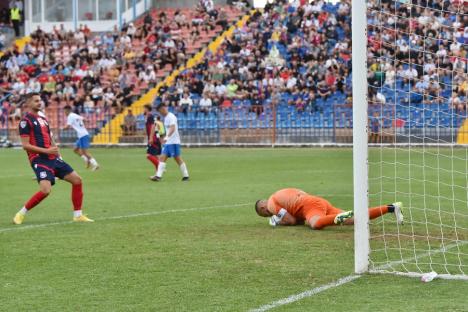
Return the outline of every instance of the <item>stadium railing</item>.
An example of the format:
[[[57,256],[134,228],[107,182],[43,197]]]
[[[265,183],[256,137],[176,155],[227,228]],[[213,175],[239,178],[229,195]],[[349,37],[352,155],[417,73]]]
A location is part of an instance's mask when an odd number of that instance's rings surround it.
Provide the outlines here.
[[[226,108],[215,107],[203,110],[200,106],[194,105],[185,111],[178,108],[171,108],[178,118],[180,132],[184,144],[194,146],[215,146],[224,145],[228,146],[251,145],[263,146],[312,145],[348,146],[352,144],[352,108],[345,105],[337,104],[324,107],[316,106],[308,106],[299,111],[295,106],[284,104],[274,105],[270,103],[262,106],[253,106],[246,100],[244,101],[233,101],[233,106]],[[449,142],[460,134],[465,120],[464,116],[448,118],[433,117],[434,113],[422,107],[414,107],[408,112],[395,111],[395,105],[386,104],[385,109],[373,106],[369,110],[369,143],[405,144],[410,130],[412,135],[412,144],[423,143],[427,144]],[[66,117],[62,109],[52,111],[47,109],[45,113],[59,142],[63,144],[71,144],[77,139],[74,130],[62,130],[66,123]],[[126,135],[122,135],[117,143],[105,142],[96,145],[142,146],[146,143],[145,124],[145,117],[141,109],[133,112],[136,119],[136,132]],[[85,124],[91,135],[96,135],[101,128],[114,117],[111,111],[81,112],[85,119]],[[0,135],[15,143],[19,143],[18,120],[9,120],[7,112],[3,111],[0,117]],[[410,122],[406,122],[407,114],[411,115]],[[417,142],[418,132],[422,140]]]

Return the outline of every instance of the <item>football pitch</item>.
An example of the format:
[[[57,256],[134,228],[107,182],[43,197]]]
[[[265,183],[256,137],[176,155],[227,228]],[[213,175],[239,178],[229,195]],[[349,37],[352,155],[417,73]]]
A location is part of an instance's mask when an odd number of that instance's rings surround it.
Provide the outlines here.
[[[11,218],[37,188],[24,151],[0,149],[0,311],[250,311],[303,292],[328,285],[353,274],[353,227],[330,227],[320,231],[313,231],[304,226],[271,228],[266,219],[255,216],[254,202],[284,187],[295,187],[326,198],[336,206],[345,209],[352,209],[352,149],[214,149],[183,149],[183,155],[191,176],[190,183],[180,182],[180,172],[171,159],[162,182],[152,182],[147,178],[154,173],[143,148],[92,149],[102,168],[96,172],[87,171],[82,161],[68,149],[61,150],[64,158],[84,179],[84,212],[97,222],[90,224],[73,224],[69,184],[58,182],[49,197],[27,215],[24,226],[12,226]],[[387,275],[365,275],[350,282],[272,309],[279,311],[468,311],[468,282],[439,280],[424,284],[417,279]],[[395,166],[382,166],[379,175],[391,177]],[[398,191],[391,181],[381,180],[379,186],[390,191]],[[436,185],[427,184],[424,192],[437,194]],[[412,206],[420,207],[419,199],[406,196],[403,201],[413,200]],[[460,185],[464,182],[455,177],[446,177]],[[390,154],[384,156],[390,162],[398,161]],[[423,172],[414,172],[413,176],[426,177]],[[458,171],[463,173],[465,164],[460,163]],[[402,189],[409,187],[401,180]],[[419,157],[416,149],[413,162]],[[420,211],[414,210],[416,220]],[[407,172],[408,168],[401,166],[402,171]],[[437,175],[439,181],[446,178]],[[416,192],[423,192],[414,186]]]

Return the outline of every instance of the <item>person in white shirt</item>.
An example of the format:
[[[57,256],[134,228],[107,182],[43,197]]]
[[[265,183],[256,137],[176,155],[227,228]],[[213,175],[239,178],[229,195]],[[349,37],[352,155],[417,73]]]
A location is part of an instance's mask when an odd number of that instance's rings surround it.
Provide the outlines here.
[[[104,91],[102,87],[98,84],[96,84],[91,91],[91,95],[92,99],[95,103],[97,106],[97,102],[103,99]]]
[[[24,82],[23,82],[18,78],[16,82],[13,84],[12,89],[18,94],[25,94],[26,92],[26,86]]]
[[[152,67],[153,66],[148,66],[146,70],[147,71],[141,71],[139,75],[139,79],[147,83],[154,82],[156,81],[156,74]]]
[[[90,146],[90,138],[89,133],[85,127],[83,121],[83,117],[77,114],[72,112],[72,108],[68,105],[63,108],[67,117],[67,124],[64,129],[72,128],[76,131],[78,138],[76,142],[74,152],[78,155],[85,161],[88,169],[90,166],[92,171],[99,169],[99,165],[93,156],[89,152],[88,150]]]
[[[414,66],[410,66],[412,67],[408,67],[408,69],[404,71],[403,76],[404,74],[404,78],[408,79],[406,80],[411,80],[416,78],[418,77],[418,73]]]
[[[83,32],[79,31],[74,34],[74,38],[78,43],[83,44],[85,43],[85,36]]]
[[[209,98],[207,93],[204,93],[202,98],[199,103],[201,113],[202,112],[207,112],[211,109],[212,105],[212,100]]]
[[[134,38],[133,37],[135,34],[137,30],[133,23],[129,23],[127,30],[127,34],[130,38]]]
[[[190,110],[193,104],[193,100],[190,97],[189,93],[187,92],[185,93],[184,93],[182,97],[179,101],[179,105],[181,109],[186,115],[189,110]]]
[[[215,90],[218,96],[223,96],[225,95],[227,90],[225,85],[221,83],[216,83]]]
[[[36,79],[32,78],[29,82],[28,86],[26,90],[26,93],[40,93],[41,91],[41,85]]]
[[[152,176],[150,180],[157,181],[161,181],[164,172],[166,168],[166,162],[168,158],[173,157],[178,165],[182,174],[182,181],[189,181],[189,174],[185,163],[180,156],[181,154],[180,143],[181,145],[180,137],[178,129],[177,117],[172,113],[168,112],[168,108],[165,104],[161,104],[157,106],[157,110],[164,119],[164,124],[166,131],[166,135],[162,141],[164,145],[161,155],[159,159],[159,164],[156,175]]]
[[[124,35],[120,37],[120,41],[121,45],[128,46],[126,47],[131,47],[131,39],[128,35]]]
[[[174,41],[169,38],[167,38],[163,45],[164,45],[165,48],[175,48],[175,44]]]

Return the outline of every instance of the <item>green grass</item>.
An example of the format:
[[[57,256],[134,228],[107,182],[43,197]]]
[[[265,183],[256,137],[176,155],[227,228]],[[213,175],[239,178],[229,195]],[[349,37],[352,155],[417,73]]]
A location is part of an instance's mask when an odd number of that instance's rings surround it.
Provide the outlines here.
[[[325,197],[336,206],[350,209],[352,205],[352,155],[349,149],[187,149],[183,153],[193,180],[182,184],[176,163],[170,162],[163,183],[153,183],[147,177],[154,173],[142,149],[94,149],[93,153],[102,165],[102,170],[93,173],[85,170],[81,160],[68,150],[63,150],[64,158],[84,177],[84,209],[89,216],[98,220],[93,224],[66,224],[11,230],[11,218],[37,188],[23,150],[0,150],[0,311],[245,311],[300,292],[332,282],[353,272],[353,227],[333,227],[314,232],[303,226],[271,229],[267,224],[267,220],[256,216],[253,209],[254,201],[284,187],[297,187]],[[426,285],[414,279],[383,275],[371,275],[323,293],[277,309],[281,311],[416,311],[465,311],[468,282],[437,280]],[[408,170],[414,168],[412,178],[425,173],[413,164],[422,163],[422,157],[415,152],[410,166],[404,151],[396,153],[407,166],[389,167],[371,167],[371,177],[383,175],[389,178],[373,180],[371,191],[373,204],[400,198],[407,202],[411,199],[411,215],[416,223],[397,229],[392,216],[388,216],[372,225],[372,233],[378,234],[382,226],[389,235],[385,240],[390,248],[394,247],[396,232],[423,234],[426,229],[422,223],[424,196],[410,198],[405,194],[411,186],[415,192],[424,193],[423,185],[415,181],[400,181],[396,188],[392,179],[395,175],[409,178]],[[25,226],[71,220],[70,186],[59,181],[50,196],[27,216]],[[389,249],[388,256],[376,251],[371,258],[376,262],[402,259],[399,252]],[[432,205],[442,210],[462,212],[467,208],[448,200]],[[399,242],[427,250],[427,239],[415,240],[402,235]],[[384,152],[382,158],[395,162],[393,152]],[[444,172],[438,179],[452,183],[452,177]],[[436,193],[434,185],[427,184],[425,194]],[[440,229],[428,228],[431,236],[439,237]],[[447,227],[446,240],[453,239],[453,228]],[[454,177],[454,184],[465,185],[461,175]],[[374,248],[382,247],[383,238],[373,240]],[[441,240],[433,239],[431,248],[440,248]],[[371,160],[380,159],[379,151],[372,151]],[[438,214],[429,213],[428,219],[438,221]],[[444,160],[441,165],[451,169],[451,161]],[[466,219],[460,218],[459,227],[466,226]],[[460,171],[466,170],[463,163],[456,164]],[[461,198],[463,192],[457,188],[456,198]],[[131,216],[127,218],[109,219],[116,216]],[[454,219],[447,218],[442,221],[448,224]],[[436,160],[428,157],[427,164]],[[460,233],[466,235],[466,230],[459,229]]]

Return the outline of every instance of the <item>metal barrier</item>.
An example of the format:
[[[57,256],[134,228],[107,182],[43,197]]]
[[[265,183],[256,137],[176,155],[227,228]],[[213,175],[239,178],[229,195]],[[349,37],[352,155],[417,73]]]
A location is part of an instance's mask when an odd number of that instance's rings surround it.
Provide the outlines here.
[[[280,105],[276,107],[272,104],[258,107],[238,105],[223,109],[213,108],[205,110],[198,106],[185,109],[171,109],[178,117],[179,127],[183,143],[194,145],[303,145],[326,144],[352,144],[352,113],[351,108],[337,105],[326,108],[307,107],[299,112],[295,106]],[[458,130],[466,117],[455,115],[443,124],[433,124],[421,122],[412,123],[399,118],[390,104],[385,110],[378,108],[371,108],[369,112],[369,143],[455,143]],[[51,129],[60,143],[72,143],[77,139],[74,130],[63,130],[66,124],[66,117],[62,109],[47,108],[45,112],[50,123]],[[86,126],[92,136],[98,133],[116,115],[116,111],[108,110],[82,112]],[[119,144],[140,145],[146,142],[145,126],[145,117],[142,111],[133,111],[135,125],[135,129],[120,138]],[[19,120],[9,118],[3,113],[0,117],[0,136],[5,136],[14,143],[20,142],[17,129]],[[112,132],[118,129],[108,129]]]

